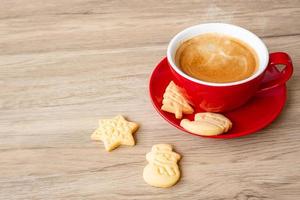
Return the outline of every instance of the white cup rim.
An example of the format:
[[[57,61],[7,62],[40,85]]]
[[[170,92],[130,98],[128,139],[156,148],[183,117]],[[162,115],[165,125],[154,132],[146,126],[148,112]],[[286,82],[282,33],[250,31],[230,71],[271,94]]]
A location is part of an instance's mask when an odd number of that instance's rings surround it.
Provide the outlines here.
[[[187,79],[196,83],[211,86],[230,86],[242,84],[250,81],[254,79],[263,73],[268,65],[269,59],[269,53],[267,48],[263,41],[257,36],[253,33],[248,30],[238,26],[232,24],[222,23],[205,23],[189,27],[178,33],[172,38],[168,46],[167,51],[167,57],[168,61],[171,66],[178,74]],[[204,31],[204,33],[209,33],[213,32],[222,33],[240,39],[245,42],[253,48],[256,52],[259,59],[259,66],[256,72],[251,76],[245,79],[239,81],[224,83],[218,83],[203,81],[192,77],[183,72],[180,68],[176,66],[174,59],[175,54],[179,44],[188,39],[197,35],[201,34],[201,31],[205,29],[210,30],[218,30],[216,31]],[[239,35],[233,35],[235,34],[241,34]],[[232,32],[234,34],[229,34]],[[249,40],[246,39],[249,38]]]

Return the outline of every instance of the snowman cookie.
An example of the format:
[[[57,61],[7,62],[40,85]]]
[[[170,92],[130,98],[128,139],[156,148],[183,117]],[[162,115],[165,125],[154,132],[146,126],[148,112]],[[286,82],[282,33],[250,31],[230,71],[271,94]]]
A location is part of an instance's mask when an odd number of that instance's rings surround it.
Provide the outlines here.
[[[180,155],[172,151],[172,146],[167,144],[158,144],[153,146],[151,152],[149,152],[146,156],[147,161],[149,162],[147,166],[144,168],[143,175],[145,182],[152,186],[157,187],[163,187],[163,188],[172,186],[179,180],[180,176],[180,172],[179,168],[177,164],[181,157]]]

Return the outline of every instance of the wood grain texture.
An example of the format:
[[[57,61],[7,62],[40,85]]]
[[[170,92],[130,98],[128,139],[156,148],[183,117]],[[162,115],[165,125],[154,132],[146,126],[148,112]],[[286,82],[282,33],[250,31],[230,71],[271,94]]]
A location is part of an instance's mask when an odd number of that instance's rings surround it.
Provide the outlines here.
[[[300,51],[300,2],[296,0],[266,1],[173,1],[138,1],[52,0],[46,1],[24,0],[2,0],[0,4],[0,158],[0,199],[175,199],[207,199],[264,200],[268,199],[289,200],[299,199],[300,195]],[[156,113],[148,97],[148,78],[154,67],[165,55],[167,43],[174,34],[186,27],[203,22],[228,22],[242,26],[258,34],[264,40],[271,51],[286,51],[292,56],[295,69],[293,78],[288,82],[288,101],[280,117],[269,126],[256,134],[232,140],[201,139],[183,133],[173,128]],[[178,184],[168,189],[159,189],[148,186],[142,179],[143,168],[146,164],[145,155],[153,145],[158,143],[171,143],[183,157],[180,162],[182,177]],[[129,119],[142,124],[136,135],[137,146],[133,147],[121,147],[110,153],[105,152],[102,144],[90,140],[90,135],[97,126],[98,118],[114,117],[117,114],[125,114]]]

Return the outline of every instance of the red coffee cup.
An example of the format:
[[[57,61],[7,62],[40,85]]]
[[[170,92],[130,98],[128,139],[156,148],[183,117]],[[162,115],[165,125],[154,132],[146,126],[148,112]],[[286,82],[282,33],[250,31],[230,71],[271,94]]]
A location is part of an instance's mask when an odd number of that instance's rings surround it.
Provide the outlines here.
[[[281,85],[288,81],[293,72],[293,67],[292,62],[288,54],[283,52],[269,53],[267,48],[260,38],[251,32],[241,27],[229,24],[219,23],[208,23],[190,27],[182,31],[175,35],[168,45],[167,54],[168,63],[175,78],[175,83],[186,91],[188,97],[194,105],[199,107],[206,111],[213,112],[222,112],[232,110],[239,107],[247,102],[252,97],[259,92],[262,92]],[[199,80],[189,76],[182,71],[175,63],[175,56],[177,48],[185,41],[195,36],[207,33],[221,33],[239,39],[247,44],[256,51],[259,63],[256,72],[250,77],[240,81],[225,83],[215,83]],[[279,72],[275,65],[280,64],[286,67],[279,73],[271,73],[275,71]],[[266,80],[263,78],[265,73],[275,74],[272,79]]]

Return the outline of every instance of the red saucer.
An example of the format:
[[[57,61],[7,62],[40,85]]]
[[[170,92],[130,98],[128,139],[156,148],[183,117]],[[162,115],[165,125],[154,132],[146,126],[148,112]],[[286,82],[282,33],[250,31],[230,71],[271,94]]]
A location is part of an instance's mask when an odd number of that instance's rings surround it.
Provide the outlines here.
[[[255,96],[245,105],[235,110],[229,112],[223,113],[226,116],[232,121],[233,125],[232,129],[228,133],[216,136],[206,136],[204,137],[219,138],[233,138],[242,136],[254,133],[271,123],[280,113],[284,106],[286,101],[286,87],[287,86],[283,85],[260,93]],[[150,78],[149,87],[149,91],[152,102],[156,110],[164,119],[177,128],[185,132],[193,134],[180,127],[180,120],[175,118],[174,114],[168,113],[160,109],[162,104],[163,94],[166,88],[169,83],[173,78],[171,72],[167,63],[167,59],[165,57],[156,67],[153,72]],[[187,119],[193,120],[194,114],[190,115],[184,115],[184,118],[189,118]],[[200,108],[194,107],[196,113],[204,111]],[[272,79],[270,74],[266,74],[264,79]],[[271,75],[274,77],[274,74]]]

